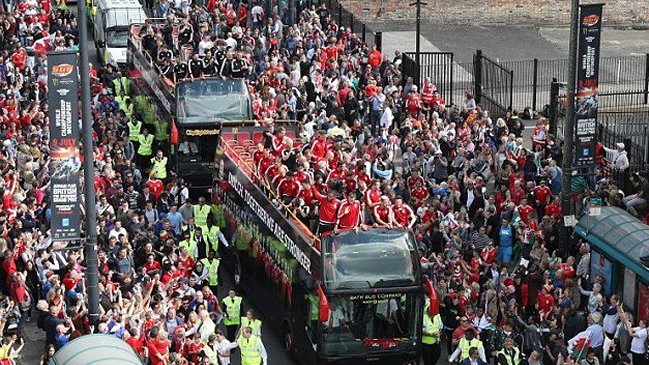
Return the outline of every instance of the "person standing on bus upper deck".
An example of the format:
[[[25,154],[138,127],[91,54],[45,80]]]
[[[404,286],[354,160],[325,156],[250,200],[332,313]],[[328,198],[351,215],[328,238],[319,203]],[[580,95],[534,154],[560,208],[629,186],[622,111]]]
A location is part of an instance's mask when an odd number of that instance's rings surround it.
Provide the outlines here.
[[[289,171],[286,176],[279,183],[277,187],[277,195],[285,205],[290,205],[299,195],[301,187],[299,182],[295,178],[295,174],[293,171]]]
[[[342,202],[338,208],[336,223],[334,227],[334,232],[337,232],[341,229],[353,229],[356,233],[359,228],[367,229],[364,222],[363,206],[360,201],[356,200],[356,192],[354,190],[348,194],[346,199]]]
[[[284,127],[279,127],[275,135],[272,140],[272,144],[273,154],[276,156],[281,156],[284,150],[292,148],[293,142],[291,138],[286,135],[286,131]]]
[[[205,66],[202,59],[201,60],[198,54],[199,53],[194,53],[192,57],[188,62],[190,77],[193,82],[196,78],[204,78],[203,69],[204,71]]]
[[[178,58],[177,58],[173,61],[175,61],[173,71],[173,79],[174,83],[177,83],[186,79],[189,75],[189,68],[187,64],[188,63],[183,62]]]
[[[336,217],[339,207],[341,203],[335,196],[334,192],[330,191],[325,195],[322,194],[315,189],[314,188],[315,197],[319,203],[319,218],[318,233],[321,234],[332,231],[334,228],[336,221]]]
[[[404,203],[402,197],[398,196],[395,198],[395,202],[392,208],[394,214],[394,218],[395,226],[402,228],[411,229],[417,219],[417,217],[411,207]]]
[[[394,226],[394,213],[388,196],[384,195],[380,197],[380,203],[373,208],[374,221],[375,221],[374,225],[377,226],[391,228]]]

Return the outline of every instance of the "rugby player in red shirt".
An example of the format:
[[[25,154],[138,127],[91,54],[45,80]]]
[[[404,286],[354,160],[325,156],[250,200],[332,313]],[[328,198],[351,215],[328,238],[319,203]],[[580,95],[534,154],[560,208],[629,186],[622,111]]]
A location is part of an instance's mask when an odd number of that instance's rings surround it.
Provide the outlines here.
[[[381,196],[379,204],[375,206],[373,210],[375,223],[374,225],[383,227],[392,228],[394,224],[394,213],[393,213],[389,198],[386,196]]]
[[[338,208],[336,223],[334,227],[334,233],[342,229],[353,229],[356,233],[360,227],[365,229],[363,218],[364,218],[362,205],[360,201],[356,200],[356,192],[352,191],[347,196],[346,200],[342,202]]]
[[[395,202],[392,208],[394,215],[395,226],[397,227],[411,229],[415,222],[417,218],[413,210],[408,205],[404,203],[402,197],[396,197]]]

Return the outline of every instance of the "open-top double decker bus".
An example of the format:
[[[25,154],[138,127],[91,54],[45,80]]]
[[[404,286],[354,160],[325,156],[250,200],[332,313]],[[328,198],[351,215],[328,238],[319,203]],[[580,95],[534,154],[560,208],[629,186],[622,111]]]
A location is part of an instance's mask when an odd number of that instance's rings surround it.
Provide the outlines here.
[[[294,215],[281,204],[263,180],[256,174],[251,155],[257,142],[263,139],[263,130],[253,126],[224,127],[220,135],[220,148],[217,154],[221,180],[214,185],[212,200],[223,206],[229,241],[236,243],[237,260],[230,260],[238,287],[261,311],[270,323],[284,334],[286,350],[302,364],[372,364],[413,365],[419,363],[419,347],[426,288],[432,288],[429,281],[423,282],[415,241],[412,232],[402,229],[371,228],[357,232],[349,231],[317,237]],[[288,135],[296,133],[287,125]]]
[[[252,109],[249,92],[246,82],[241,79],[225,79],[217,77],[210,77],[183,80],[176,83],[161,74],[157,66],[142,48],[140,41],[145,24],[131,24],[128,47],[128,75],[132,79],[131,96],[137,115],[151,131],[157,128],[163,128],[171,137],[171,143],[164,146],[171,159],[175,172],[191,183],[193,188],[207,188],[211,186],[214,169],[214,156],[218,140],[219,128],[223,122],[228,122],[252,119]],[[160,19],[150,19],[145,22],[154,26],[160,26]]]

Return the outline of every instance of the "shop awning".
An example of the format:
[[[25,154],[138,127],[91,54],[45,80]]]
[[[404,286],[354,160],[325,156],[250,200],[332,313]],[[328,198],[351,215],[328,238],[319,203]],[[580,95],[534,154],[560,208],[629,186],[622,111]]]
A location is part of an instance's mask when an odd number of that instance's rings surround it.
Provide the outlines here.
[[[609,257],[632,270],[645,282],[649,283],[649,269],[642,264],[640,258],[649,255],[649,226],[639,220],[627,212],[617,207],[602,207],[600,216],[583,216],[575,227],[575,231]]]
[[[53,357],[54,365],[117,365],[142,365],[140,359],[128,344],[119,338],[110,335],[94,334],[80,337],[70,342],[57,351]]]

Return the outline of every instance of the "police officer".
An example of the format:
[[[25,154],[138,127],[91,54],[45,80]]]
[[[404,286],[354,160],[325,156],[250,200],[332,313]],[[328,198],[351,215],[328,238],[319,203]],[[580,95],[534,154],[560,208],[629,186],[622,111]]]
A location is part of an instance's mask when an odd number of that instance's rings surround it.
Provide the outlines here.
[[[213,292],[217,292],[218,280],[218,272],[220,264],[220,260],[217,256],[215,250],[210,250],[207,258],[204,258],[200,260],[204,267],[204,268],[208,270],[208,284],[210,288]]]
[[[248,309],[245,316],[241,318],[241,331],[238,337],[239,338],[241,337],[241,333],[244,328],[249,327],[252,329],[252,333],[256,336],[261,337],[261,333],[262,321],[256,318],[253,309]]]
[[[483,343],[479,339],[475,338],[475,329],[468,329],[465,333],[465,337],[460,340],[458,346],[449,359],[450,364],[456,361],[460,362],[470,357],[469,356],[469,350],[474,347],[477,347],[481,360],[486,362],[486,358]]]
[[[443,327],[441,316],[439,313],[433,315],[430,310],[430,304],[427,304],[424,310],[422,341],[422,354],[424,365],[435,365],[439,359],[441,352],[440,338]]]
[[[504,341],[504,348],[497,352],[497,363],[500,365],[519,365],[521,362],[521,354],[519,349],[514,346],[514,342],[512,338],[506,338]]]
[[[241,316],[240,318],[242,303],[242,297],[238,296],[234,289],[230,289],[227,297],[222,300],[222,312],[224,313],[223,324],[225,325],[227,334],[227,338],[230,342],[235,341],[236,333],[241,323]],[[245,336],[245,330],[244,333]]]

